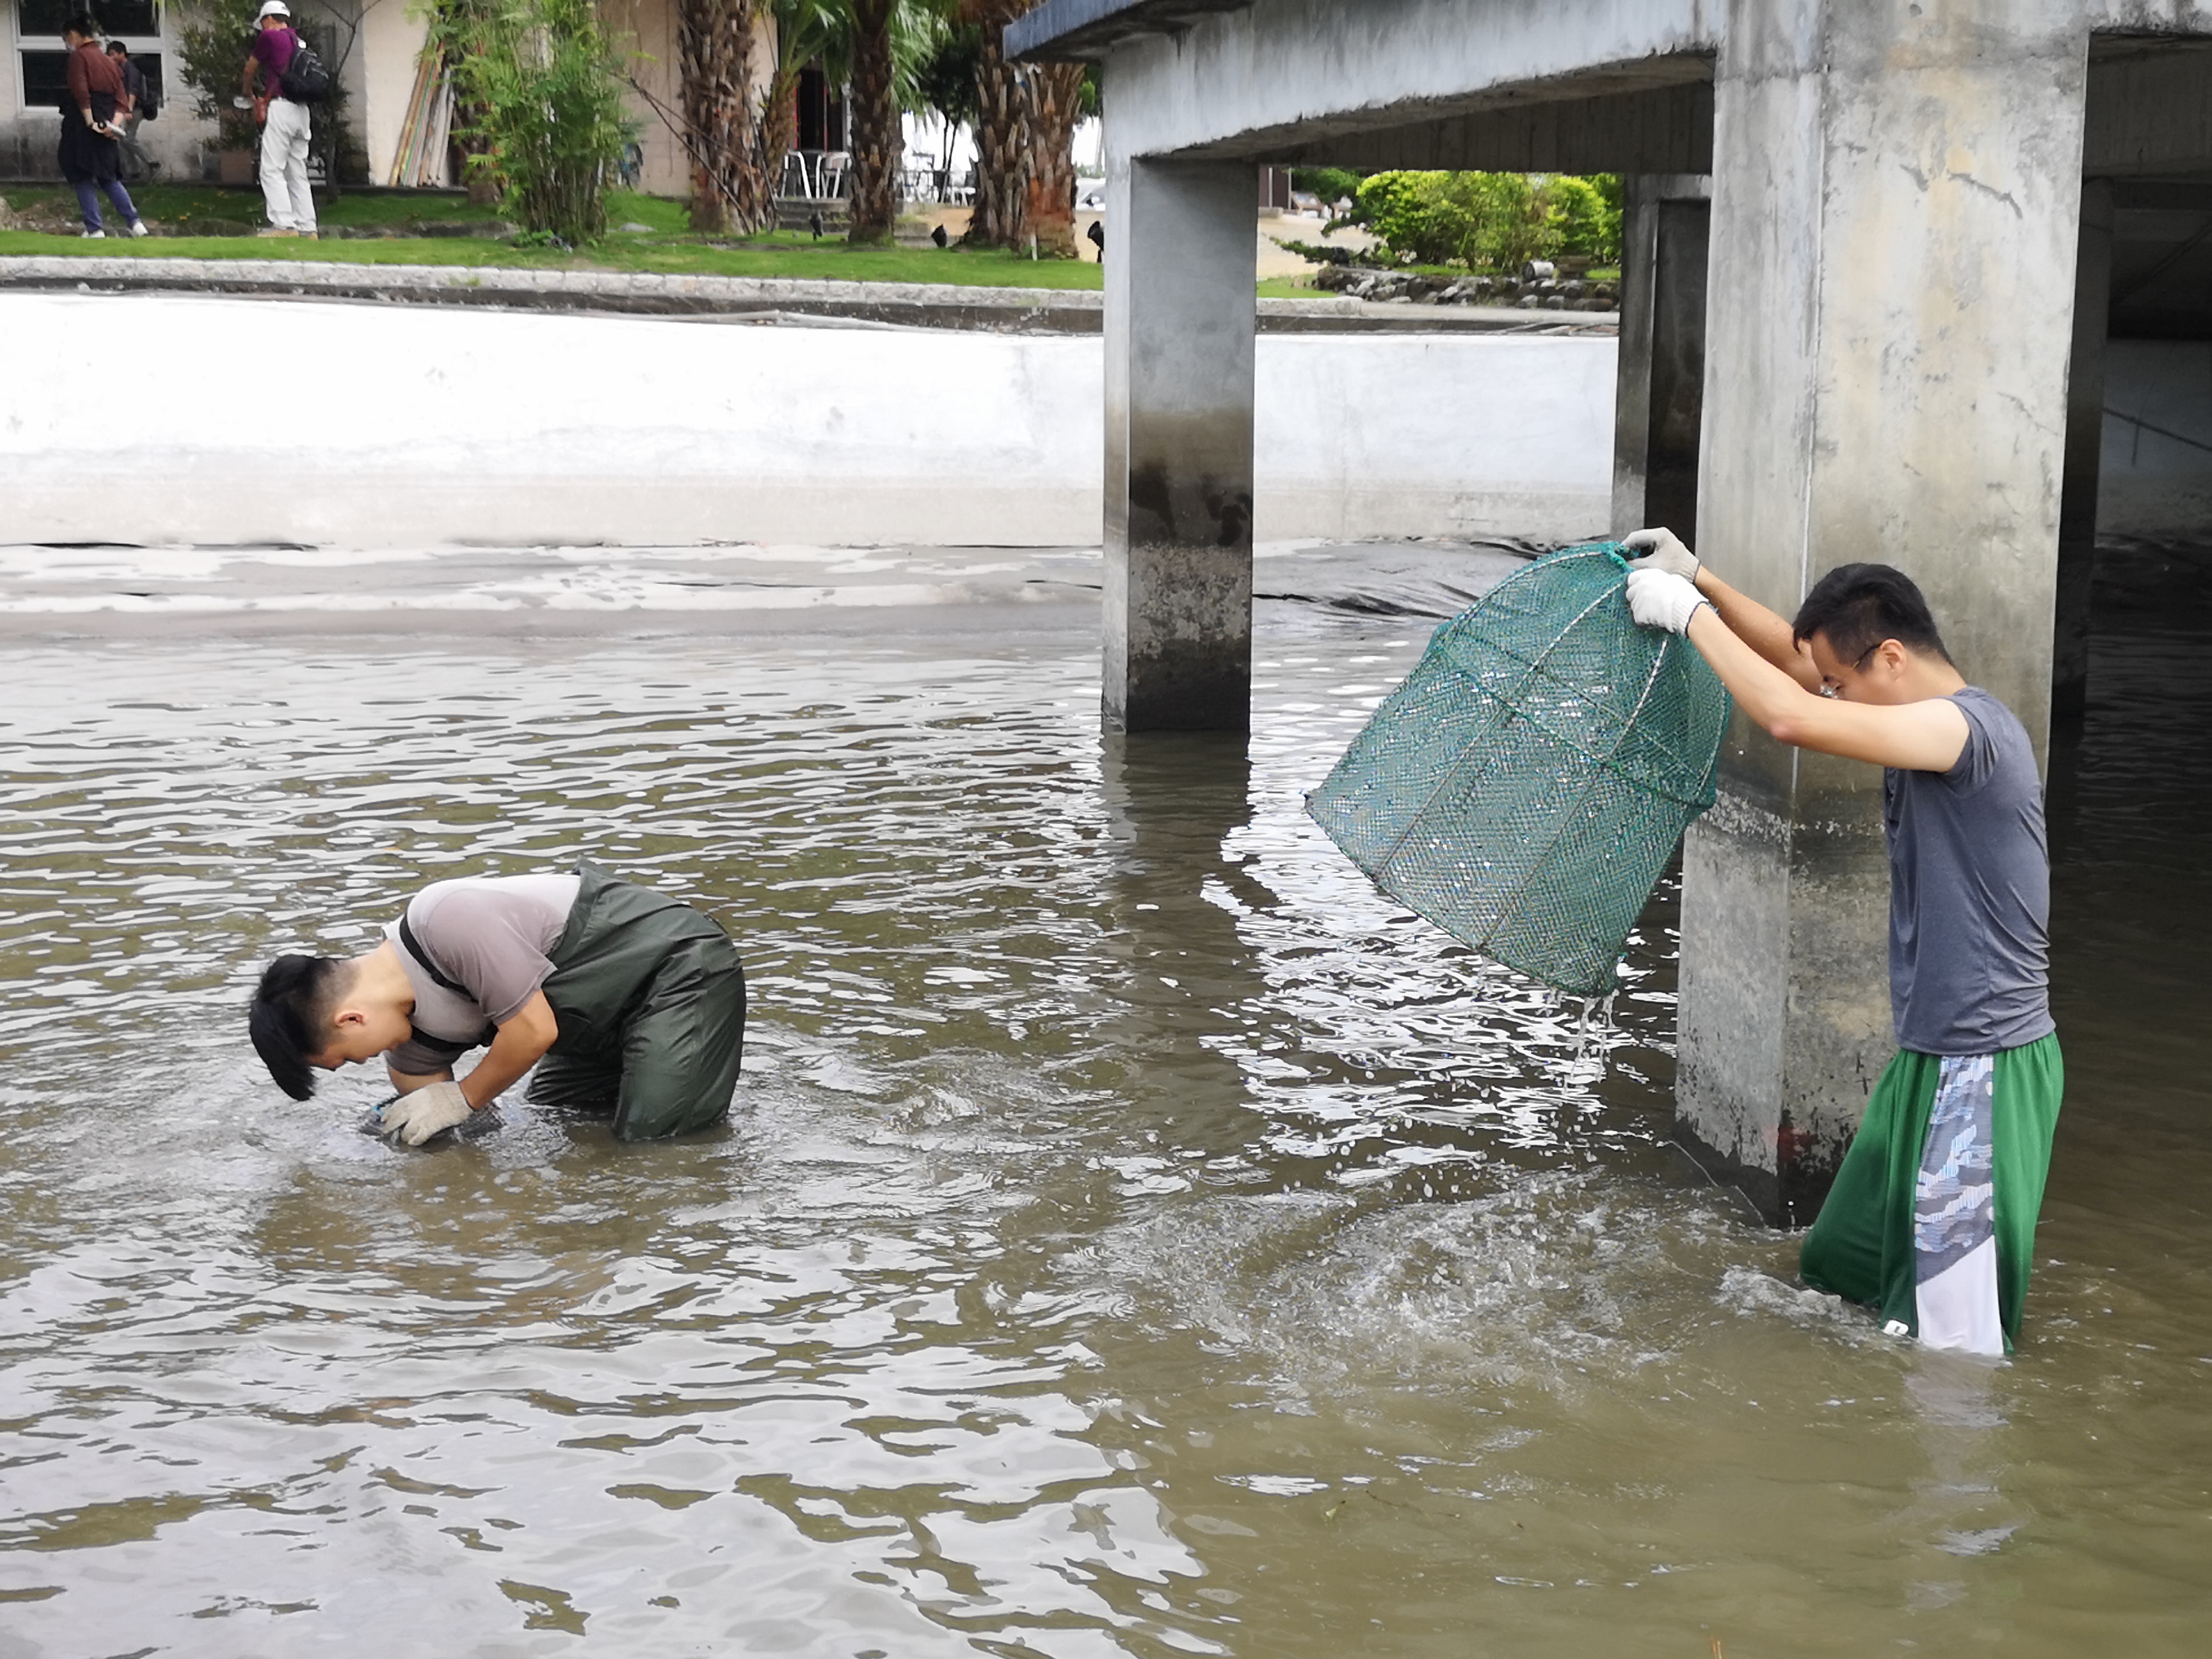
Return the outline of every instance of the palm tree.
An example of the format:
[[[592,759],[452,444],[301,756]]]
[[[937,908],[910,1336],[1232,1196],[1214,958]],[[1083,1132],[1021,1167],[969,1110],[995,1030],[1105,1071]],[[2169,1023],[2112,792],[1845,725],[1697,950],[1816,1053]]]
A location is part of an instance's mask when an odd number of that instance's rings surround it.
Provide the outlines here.
[[[1034,234],[1039,252],[1058,257],[1074,257],[1073,137],[1082,113],[1085,70],[1080,65],[1012,64],[1004,57],[1002,37],[1006,25],[1033,9],[1042,0],[960,0],[960,18],[981,31],[977,76],[977,183],[975,213],[967,240],[983,246],[1024,249]]]
[[[1083,115],[1086,68],[1081,63],[1025,65],[1025,88],[1029,118],[1024,231],[1036,238],[1039,252],[1048,257],[1075,258],[1079,252],[1075,234],[1076,178],[1073,155],[1073,132]]]
[[[678,0],[678,22],[684,137],[691,163],[691,221],[694,229],[708,232],[755,230],[773,221],[775,179],[762,177],[757,133],[761,115],[752,101],[754,41],[764,0]]]
[[[982,246],[1012,247],[1024,242],[1028,174],[1027,108],[1019,77],[1021,71],[1004,57],[1002,38],[1005,25],[1030,9],[1033,0],[961,0],[961,21],[981,29],[977,68],[977,180],[968,242]]]
[[[898,190],[905,148],[904,114],[929,107],[927,76],[949,32],[945,0],[842,0],[851,10],[851,61],[852,241],[881,242],[890,239],[900,198]]]
[[[902,112],[894,52],[894,21],[902,0],[850,0],[852,80],[848,106],[849,147],[853,157],[849,240],[854,243],[880,243],[890,240],[897,207],[898,165],[904,149]]]

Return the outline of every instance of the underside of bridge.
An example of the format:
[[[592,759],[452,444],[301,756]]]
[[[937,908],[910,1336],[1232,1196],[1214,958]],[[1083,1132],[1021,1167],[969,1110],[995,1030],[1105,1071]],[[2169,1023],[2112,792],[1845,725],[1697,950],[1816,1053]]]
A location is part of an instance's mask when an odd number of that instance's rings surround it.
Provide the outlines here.
[[[1899,564],[1926,590],[1963,672],[2016,710],[2039,745],[2082,698],[2092,554],[2099,531],[2203,523],[2212,419],[2212,16],[2178,0],[2029,0],[2002,9],[1906,0],[1050,0],[1009,32],[1016,52],[1099,60],[1104,78],[1109,180],[1106,724],[1115,730],[1241,729],[1249,720],[1255,167],[1262,163],[1618,173],[1629,177],[1613,514],[1616,529],[1670,522],[1732,581],[1787,616],[1822,571],[1862,558]],[[1678,1118],[1685,1141],[1780,1223],[1811,1218],[1891,1047],[1880,778],[1870,768],[1782,748],[1740,717],[1724,753],[1723,798],[1685,842]]]

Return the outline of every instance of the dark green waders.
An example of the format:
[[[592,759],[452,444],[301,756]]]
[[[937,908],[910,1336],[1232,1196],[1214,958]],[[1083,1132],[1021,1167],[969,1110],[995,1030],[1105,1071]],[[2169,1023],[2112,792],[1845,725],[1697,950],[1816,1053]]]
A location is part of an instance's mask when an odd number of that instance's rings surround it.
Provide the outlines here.
[[[614,1134],[623,1141],[655,1139],[710,1127],[726,1117],[739,1072],[746,1007],[745,982],[735,945],[712,919],[665,894],[617,879],[588,860],[580,860],[579,894],[564,932],[550,954],[555,970],[540,986],[558,1021],[559,1036],[534,1074],[527,1098],[533,1103],[614,1111]]]

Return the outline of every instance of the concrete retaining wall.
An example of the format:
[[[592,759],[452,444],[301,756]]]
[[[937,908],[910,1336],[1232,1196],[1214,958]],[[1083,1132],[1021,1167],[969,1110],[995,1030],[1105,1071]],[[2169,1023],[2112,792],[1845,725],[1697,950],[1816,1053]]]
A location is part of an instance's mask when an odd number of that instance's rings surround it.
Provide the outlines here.
[[[823,328],[159,295],[106,295],[0,294],[10,372],[0,380],[0,541],[407,547],[456,544],[676,544],[711,541],[1094,545],[1101,535],[1102,344],[1096,339],[896,329]],[[1561,538],[1602,531],[1607,516],[1614,353],[1611,338],[1267,337],[1259,349],[1259,532],[1263,540],[1493,532]],[[94,368],[104,350],[160,366],[155,396]]]

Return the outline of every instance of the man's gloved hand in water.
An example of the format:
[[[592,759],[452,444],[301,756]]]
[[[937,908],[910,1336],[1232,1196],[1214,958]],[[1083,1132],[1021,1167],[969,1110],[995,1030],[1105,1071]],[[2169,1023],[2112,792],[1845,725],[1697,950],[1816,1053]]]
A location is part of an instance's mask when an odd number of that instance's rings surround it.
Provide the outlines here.
[[[1626,589],[1631,614],[1637,623],[1646,628],[1662,629],[1677,635],[1686,635],[1692,616],[1699,607],[1709,604],[1688,579],[1659,568],[1633,568],[1627,578]]]
[[[434,1135],[467,1121],[473,1114],[458,1081],[432,1083],[402,1097],[383,1109],[381,1115],[382,1133],[386,1139],[399,1140],[410,1146],[421,1146]]]
[[[1639,529],[1624,538],[1621,546],[1631,556],[1631,570],[1662,571],[1695,582],[1700,562],[1689,548],[1670,530],[1662,527]]]

